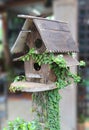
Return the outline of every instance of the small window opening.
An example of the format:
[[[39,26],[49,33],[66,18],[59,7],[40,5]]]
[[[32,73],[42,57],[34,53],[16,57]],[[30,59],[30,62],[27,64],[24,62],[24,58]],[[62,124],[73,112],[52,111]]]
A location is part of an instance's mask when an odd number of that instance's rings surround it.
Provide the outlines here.
[[[41,65],[40,67],[38,63],[34,63],[34,68],[37,72],[38,71],[41,69]]]
[[[36,48],[39,48],[37,49],[41,48],[42,44],[42,40],[40,39],[36,39],[35,44]]]

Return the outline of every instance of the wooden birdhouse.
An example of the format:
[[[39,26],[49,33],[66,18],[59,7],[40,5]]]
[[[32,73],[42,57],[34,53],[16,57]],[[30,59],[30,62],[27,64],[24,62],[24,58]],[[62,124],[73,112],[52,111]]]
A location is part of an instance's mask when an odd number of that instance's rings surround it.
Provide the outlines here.
[[[78,61],[71,56],[68,55],[68,53],[75,52],[75,53],[78,52],[78,48],[72,37],[71,33],[68,27],[67,23],[55,21],[45,19],[45,18],[31,16],[25,15],[19,15],[19,17],[27,19],[26,20],[24,24],[14,45],[11,50],[12,53],[22,53],[25,55],[31,48],[35,48],[37,54],[38,53],[44,53],[45,51],[48,53],[54,53],[55,57],[56,56],[59,54],[63,54],[64,59],[66,60],[67,66],[73,66],[78,65]],[[43,90],[42,91],[47,89],[47,84],[51,84],[53,89],[55,86],[52,85],[56,79],[56,77],[52,70],[50,69],[49,65],[46,65],[44,64],[40,66],[31,58],[30,60],[25,62],[24,64],[25,66],[25,70],[26,80],[30,82],[25,82],[27,87],[29,83],[35,87],[42,85],[45,89],[42,90],[42,87],[39,91]],[[35,85],[32,84],[33,82],[37,84]],[[34,91],[36,90],[31,90]]]

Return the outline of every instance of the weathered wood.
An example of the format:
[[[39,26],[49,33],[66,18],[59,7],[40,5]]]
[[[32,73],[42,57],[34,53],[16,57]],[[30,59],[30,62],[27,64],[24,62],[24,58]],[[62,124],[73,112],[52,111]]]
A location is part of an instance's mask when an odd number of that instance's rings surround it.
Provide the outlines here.
[[[39,92],[52,90],[57,88],[55,84],[56,83],[48,84],[43,84],[39,83],[29,82],[23,81],[25,82],[21,81],[18,81],[20,82],[13,82],[11,85],[11,87],[19,87],[20,86],[21,87],[21,91],[24,92]]]
[[[31,40],[29,44],[32,43],[33,44],[33,48],[35,48],[35,50],[37,50],[38,53],[42,53],[46,51],[46,47],[45,44],[43,42],[42,38],[41,37],[40,33],[39,33],[39,31],[37,30],[35,25],[33,26],[32,39],[30,39]],[[35,42],[36,42],[36,40],[40,39],[40,40],[42,40],[42,45],[40,46],[40,48],[38,48],[36,47]],[[29,46],[30,46],[30,45]],[[31,48],[31,47],[30,48]]]
[[[72,38],[71,34],[68,27],[67,23],[60,22],[56,21],[48,20],[44,18],[32,16],[26,15],[19,15],[19,17],[23,17],[27,19],[22,29],[23,30],[28,31],[29,28],[33,30],[30,31],[34,31],[30,34],[32,34],[34,38],[33,40],[31,39],[32,41],[37,39],[38,38],[42,39],[43,42],[45,46],[47,51],[49,52],[58,53],[74,52],[78,52],[78,46],[77,46]],[[27,33],[23,33],[21,31],[17,39],[15,44],[12,49],[12,52],[15,53],[22,51],[23,51],[24,46],[23,45],[26,41]],[[44,49],[43,47],[41,50]],[[22,48],[21,46],[22,44]]]
[[[13,46],[11,50],[12,53],[17,53],[25,51],[24,50],[25,45],[26,43],[27,37],[29,32],[23,33],[23,31],[21,31],[18,36],[16,40],[14,45]],[[24,24],[22,28],[22,30],[29,31],[30,25],[31,27],[32,22],[27,19]]]
[[[38,30],[40,25],[40,29],[49,30],[50,30],[54,31],[52,30],[57,31],[65,31],[70,32],[68,26],[68,24],[66,23],[61,22],[57,21],[56,22],[51,20],[52,21],[49,21],[45,19],[46,20],[41,19],[37,18],[39,19],[35,18],[37,19],[33,19],[33,21],[35,24],[36,26],[37,24]]]
[[[40,31],[39,31],[43,41],[46,47],[48,52],[60,53],[73,52],[78,52],[78,51],[77,47],[75,43],[71,37],[71,36],[70,32],[60,31],[46,30],[41,29],[43,30],[41,30],[40,28]]]
[[[37,52],[42,53],[46,50],[49,55],[50,52],[54,53],[55,57],[59,55],[57,54],[63,54],[63,58],[65,59],[67,66],[74,66],[79,64],[73,57],[68,55],[68,52],[78,52],[78,48],[73,40],[70,32],[66,23],[64,23],[56,21],[48,20],[43,18],[26,15],[19,15],[19,17],[26,18],[27,20],[26,19],[27,24],[24,25],[22,29],[26,31],[26,33],[20,32],[21,33],[18,38],[12,50],[16,53],[17,52],[25,51],[24,50],[24,43],[25,41],[27,46],[28,44],[29,49],[34,48]],[[33,93],[33,109],[36,113],[36,115],[35,119],[39,118],[38,119],[39,122],[44,124],[43,128],[42,130],[46,129],[44,127],[48,125],[45,123],[48,123],[49,127],[52,123],[53,125],[52,127],[56,126],[58,130],[59,128],[59,111],[56,110],[59,108],[59,95],[58,97],[59,91],[55,83],[57,80],[57,78],[54,72],[48,64],[44,64],[40,65],[31,57],[30,57],[29,61],[25,61],[25,71],[26,81],[21,81],[12,83],[11,86],[13,89],[16,88],[19,90],[19,89],[23,92],[29,92]],[[32,32],[27,34],[27,33],[30,29],[31,31]],[[56,113],[51,116],[51,112]],[[22,43],[22,47],[23,48],[19,49],[21,45]],[[52,120],[50,119],[49,121],[49,118],[53,118]],[[22,35],[23,33],[24,35],[24,36]],[[38,42],[35,41],[39,40],[38,41]],[[43,60],[41,59],[40,59],[38,60]],[[52,111],[54,110],[55,112]],[[41,42],[41,46],[40,44]],[[35,95],[35,99],[34,97]],[[55,106],[56,104],[56,108]],[[56,119],[55,117],[56,115]]]
[[[48,97],[47,97],[45,92],[44,92],[39,93],[41,92],[35,92],[37,93],[33,93],[32,107],[32,110],[33,120],[38,120],[40,123],[42,127],[42,130],[45,130],[43,129],[48,126],[46,124],[47,122],[47,105]]]
[[[42,127],[41,130],[52,130],[50,129],[52,128],[56,128],[56,130],[59,130],[59,124],[60,126],[59,117],[59,111],[57,111],[57,108],[59,108],[59,102],[54,101],[57,100],[58,96],[57,98],[56,95],[55,95],[53,99],[52,97],[55,92],[57,92],[56,94],[60,94],[58,93],[58,89],[54,89],[56,90],[52,90],[47,92],[43,92],[39,93],[41,92],[33,93],[32,108],[33,116],[33,120],[34,119],[39,121]],[[55,125],[57,127],[54,127]],[[52,125],[53,127],[51,127]],[[49,128],[50,126],[51,128]]]
[[[73,59],[73,57],[68,55],[67,53],[70,52],[77,52],[78,50],[78,48],[73,40],[67,24],[67,23],[60,22],[56,21],[48,20],[44,18],[32,16],[26,15],[19,15],[19,17],[23,17],[27,19],[26,20],[22,28],[22,30],[19,35],[12,49],[12,53],[24,52],[25,47],[25,43],[28,47],[28,49],[35,48],[36,52],[34,53],[42,53],[46,51],[48,53],[52,52],[53,54],[54,52],[55,58],[58,54],[62,54],[63,52],[63,57],[65,60],[68,67],[77,65],[79,64],[77,60]],[[24,65],[25,69],[25,73],[26,79],[29,83],[25,82],[24,86],[29,84],[29,86],[33,85],[33,91],[31,87],[28,89],[25,88],[25,92],[27,89],[28,93],[30,90],[31,92],[42,91],[50,90],[56,87],[52,87],[51,89],[48,87],[49,83],[53,83],[56,82],[56,78],[57,78],[53,71],[51,70],[49,65],[43,64],[39,66],[37,62],[30,57],[29,61],[25,61]],[[36,85],[38,86],[38,90],[37,88],[34,89],[34,86]],[[37,85],[37,84],[34,85],[32,82],[37,83],[41,83]],[[47,87],[44,90],[44,83]],[[31,30],[30,34],[29,31],[29,30]],[[42,86],[43,83],[43,87],[39,87]],[[25,29],[25,32],[22,32],[24,31]],[[19,60],[18,58],[17,60]],[[42,60],[41,58],[40,60]]]
[[[19,13],[18,17],[26,19],[31,19],[31,20],[35,19],[39,19],[44,20],[51,21],[53,20],[45,19],[47,18],[33,16],[20,14]],[[55,20],[54,20],[52,21],[59,22]],[[61,23],[62,23],[62,22],[61,21]]]

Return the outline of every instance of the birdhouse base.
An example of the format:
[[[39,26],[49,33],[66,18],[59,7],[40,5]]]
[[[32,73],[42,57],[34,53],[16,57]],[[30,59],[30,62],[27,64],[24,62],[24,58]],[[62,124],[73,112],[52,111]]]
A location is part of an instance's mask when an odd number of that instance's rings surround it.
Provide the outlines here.
[[[57,88],[55,84],[56,83],[48,84],[36,83],[24,81],[20,81],[16,82],[13,82],[11,85],[12,89],[14,87],[15,88],[16,86],[16,88],[20,86],[22,92],[39,92],[52,90]]]

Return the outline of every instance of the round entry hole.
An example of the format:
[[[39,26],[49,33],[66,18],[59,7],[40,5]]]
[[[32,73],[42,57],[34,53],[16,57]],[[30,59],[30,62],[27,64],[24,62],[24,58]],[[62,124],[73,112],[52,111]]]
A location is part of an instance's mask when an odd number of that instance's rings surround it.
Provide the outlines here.
[[[38,71],[41,69],[41,65],[40,67],[38,63],[34,63],[34,68],[37,72]]]

